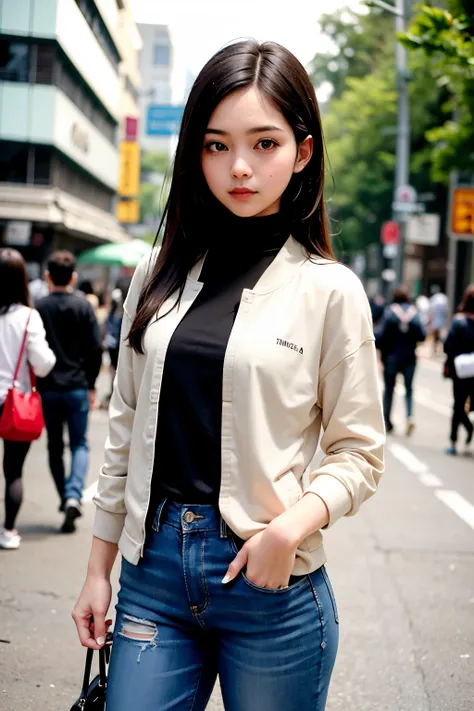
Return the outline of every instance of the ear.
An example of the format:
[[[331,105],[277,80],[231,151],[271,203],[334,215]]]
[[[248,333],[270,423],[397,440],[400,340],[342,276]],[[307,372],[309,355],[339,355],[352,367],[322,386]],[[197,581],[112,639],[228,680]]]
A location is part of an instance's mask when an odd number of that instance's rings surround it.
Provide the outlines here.
[[[308,135],[302,143],[298,147],[298,152],[294,168],[294,173],[298,173],[302,171],[306,166],[312,157],[314,141],[312,136]]]
[[[78,280],[78,276],[77,272],[73,272],[71,279],[68,286],[72,287],[73,289],[76,285]]]

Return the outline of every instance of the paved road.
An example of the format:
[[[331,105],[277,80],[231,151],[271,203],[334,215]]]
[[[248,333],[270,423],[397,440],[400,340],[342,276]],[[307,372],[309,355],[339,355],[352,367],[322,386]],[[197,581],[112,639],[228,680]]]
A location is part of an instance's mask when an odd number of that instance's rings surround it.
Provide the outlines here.
[[[380,491],[355,518],[341,521],[326,535],[330,572],[338,601],[341,623],[341,643],[327,711],[474,711],[474,459],[445,457],[441,451],[447,440],[451,385],[439,378],[440,363],[423,362],[418,373],[417,430],[410,442],[397,434],[389,439],[387,469]],[[79,590],[86,565],[93,511],[89,504],[77,535],[65,538],[56,533],[62,519],[56,510],[56,498],[46,467],[44,440],[34,444],[25,473],[26,500],[18,524],[24,540],[19,552],[0,552],[0,709],[7,711],[66,711],[77,693],[83,659],[69,614]],[[92,453],[90,485],[101,463],[106,426],[106,413],[98,412],[93,416],[90,434]],[[395,422],[403,433],[399,394]],[[217,690],[208,709],[222,709]]]

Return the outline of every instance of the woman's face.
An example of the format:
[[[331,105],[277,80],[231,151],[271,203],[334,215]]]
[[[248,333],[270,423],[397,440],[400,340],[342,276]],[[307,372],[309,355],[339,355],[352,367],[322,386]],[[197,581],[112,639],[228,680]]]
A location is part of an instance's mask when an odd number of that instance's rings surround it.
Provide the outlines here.
[[[201,162],[204,175],[210,190],[221,203],[237,216],[247,217],[268,215],[279,211],[281,198],[293,174],[302,170],[311,158],[313,140],[310,135],[298,147],[292,128],[274,103],[256,88],[252,87],[233,92],[220,103],[212,114],[204,138]]]

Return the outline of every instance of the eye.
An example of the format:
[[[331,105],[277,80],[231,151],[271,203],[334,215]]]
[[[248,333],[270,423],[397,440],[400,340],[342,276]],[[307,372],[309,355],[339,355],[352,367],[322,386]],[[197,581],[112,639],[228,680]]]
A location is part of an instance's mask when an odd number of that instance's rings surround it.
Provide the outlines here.
[[[215,141],[213,141],[206,144],[205,148],[208,152],[215,153],[223,152],[227,150],[227,148],[223,143]]]
[[[278,145],[277,142],[272,139],[261,139],[257,144],[257,146],[261,146],[261,150],[267,151],[270,150]]]

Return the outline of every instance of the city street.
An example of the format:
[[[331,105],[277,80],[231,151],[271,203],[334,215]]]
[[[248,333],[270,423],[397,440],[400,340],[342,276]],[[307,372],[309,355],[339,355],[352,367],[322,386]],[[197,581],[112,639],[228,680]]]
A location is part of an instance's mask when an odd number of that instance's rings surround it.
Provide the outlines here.
[[[441,379],[441,360],[425,358],[421,360],[416,382],[416,432],[409,441],[403,435],[403,387],[398,385],[395,422],[397,433],[388,440],[387,470],[378,493],[355,518],[345,518],[326,534],[328,567],[339,605],[341,641],[328,704],[328,711],[471,711],[474,707],[474,457],[448,458],[442,451],[448,442],[452,382]],[[62,519],[57,510],[57,499],[46,463],[45,438],[34,444],[26,465],[25,501],[18,523],[23,540],[19,552],[0,551],[0,709],[7,711],[66,711],[78,695],[85,655],[77,640],[70,613],[81,586],[88,555],[93,506],[88,502],[76,536],[60,536],[57,532]],[[90,429],[91,460],[88,487],[96,480],[106,433],[107,415],[103,410],[93,413]],[[222,709],[217,689],[209,708]]]

